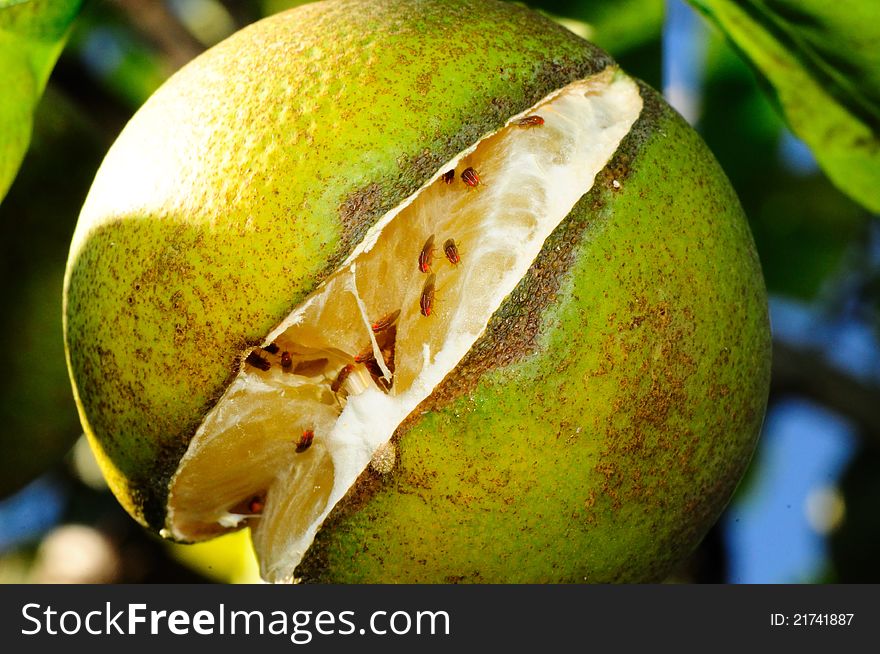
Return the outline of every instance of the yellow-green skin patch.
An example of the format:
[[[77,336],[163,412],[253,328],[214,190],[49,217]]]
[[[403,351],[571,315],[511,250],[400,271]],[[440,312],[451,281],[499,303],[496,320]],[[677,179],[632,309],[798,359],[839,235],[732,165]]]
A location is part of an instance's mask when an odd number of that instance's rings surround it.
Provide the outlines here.
[[[651,91],[643,87],[644,114],[592,190],[550,238],[529,274],[496,314],[484,340],[497,341],[496,335],[537,321],[533,353],[486,373],[472,365],[473,388],[446,380],[464,394],[400,429],[397,470],[385,476],[370,471],[328,520],[297,573],[306,581],[351,582],[612,582],[660,580],[693,549],[722,510],[749,461],[762,422],[769,383],[770,346],[766,296],[754,246],[739,204],[721,169],[698,136]],[[537,317],[529,299],[546,291],[543,269],[565,268],[551,302]]]
[[[106,157],[85,204],[71,248],[65,287],[65,334],[69,366],[83,425],[115,494],[133,516],[157,529],[163,528],[167,483],[195,430],[238,369],[242,351],[262,338],[345,258],[372,223],[414,191],[447,160],[557,88],[604,69],[611,61],[604,53],[542,17],[508,4],[481,1],[424,2],[351,0],[308,5],[248,27],[192,62],[161,88],[134,117]]]

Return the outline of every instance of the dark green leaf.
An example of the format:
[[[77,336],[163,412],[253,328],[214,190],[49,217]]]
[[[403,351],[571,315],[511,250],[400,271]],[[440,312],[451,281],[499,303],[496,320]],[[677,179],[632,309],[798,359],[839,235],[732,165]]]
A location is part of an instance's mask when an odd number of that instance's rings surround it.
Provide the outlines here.
[[[821,167],[836,186],[873,212],[880,212],[880,46],[880,3],[872,0],[688,0],[720,28],[765,80],[792,130],[810,147]]]

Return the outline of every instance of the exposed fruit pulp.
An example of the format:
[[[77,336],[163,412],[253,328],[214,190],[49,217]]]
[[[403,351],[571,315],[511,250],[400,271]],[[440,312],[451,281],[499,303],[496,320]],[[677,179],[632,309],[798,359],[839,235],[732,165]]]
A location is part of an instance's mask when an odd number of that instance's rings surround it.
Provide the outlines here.
[[[172,535],[183,540],[198,540],[243,526],[252,526],[264,578],[288,581],[322,521],[377,453],[388,463],[387,444],[397,426],[455,366],[482,333],[488,321],[538,255],[545,240],[590,186],[639,115],[642,101],[634,81],[610,70],[557,92],[443,166],[421,190],[381,219],[341,267],[266,339],[277,348],[275,355],[262,349],[258,355],[270,365],[246,365],[195,435],[171,485],[168,527]],[[456,260],[434,257],[427,279],[421,264],[434,235],[439,243],[454,242]],[[479,171],[479,185],[447,184],[449,169],[460,174],[469,169]],[[258,496],[262,513],[238,511],[241,503]],[[539,109],[543,122],[523,130],[520,121]],[[298,452],[298,443],[304,430],[314,431],[311,446]],[[258,362],[251,352],[244,361]]]

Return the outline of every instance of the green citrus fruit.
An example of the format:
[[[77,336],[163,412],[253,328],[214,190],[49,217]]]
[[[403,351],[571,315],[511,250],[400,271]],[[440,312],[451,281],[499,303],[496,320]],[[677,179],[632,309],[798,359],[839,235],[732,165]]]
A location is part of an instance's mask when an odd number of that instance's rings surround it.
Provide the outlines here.
[[[132,516],[173,539],[191,542],[249,526],[265,579],[338,581],[626,581],[660,579],[693,548],[727,502],[751,455],[766,405],[770,341],[764,287],[750,234],[735,194],[704,144],[655,92],[619,70],[605,53],[529,10],[497,2],[354,1],[312,4],[256,23],[208,51],[169,80],[139,111],[111,149],[90,191],[73,240],[66,283],[66,344],[80,415],[112,488]]]

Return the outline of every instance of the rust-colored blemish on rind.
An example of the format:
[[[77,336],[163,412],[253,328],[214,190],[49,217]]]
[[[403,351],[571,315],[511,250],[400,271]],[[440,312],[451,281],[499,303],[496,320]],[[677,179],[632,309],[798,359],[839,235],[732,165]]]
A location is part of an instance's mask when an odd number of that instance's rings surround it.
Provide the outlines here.
[[[462,112],[462,127],[442,141],[439,147],[432,149],[426,148],[415,154],[401,154],[398,159],[399,174],[385,179],[374,181],[348,195],[341,203],[338,209],[342,231],[338,247],[330,257],[322,273],[321,279],[334,272],[363,239],[369,229],[386,213],[417,191],[443,164],[487,135],[500,129],[511,116],[526,110],[557,89],[577,80],[591,77],[613,64],[613,60],[593,45],[584,42],[585,55],[577,60],[567,58],[556,61],[544,61],[539,64],[531,80],[524,79],[523,97],[517,101],[495,97],[489,105],[476,107]]]
[[[133,494],[134,506],[140,506],[147,524],[153,529],[158,531],[166,527],[165,520],[171,480],[177,468],[200,424],[193,424],[182,430],[177,439],[166,439],[160,443],[154,463],[145,476],[132,484],[132,488],[146,489]],[[217,403],[239,373],[243,365],[243,357],[235,356],[230,361],[228,368],[229,372],[224,382],[203,405],[202,415],[206,415]],[[243,353],[260,344],[260,340],[243,340],[238,349]]]
[[[175,439],[167,438],[160,441],[154,460],[143,476],[132,477],[132,502],[141,509],[144,518],[149,526],[157,532],[166,526],[165,521],[170,482],[191,441],[200,425],[194,422],[181,431]],[[202,410],[204,415],[214,407],[239,373],[243,365],[243,357],[235,356],[230,359],[228,368],[229,372],[224,382],[204,404]],[[260,344],[259,340],[250,339],[242,341],[238,349],[243,353]]]
[[[196,308],[205,302],[197,287],[189,297],[185,287],[197,274],[196,263],[183,253],[199,251],[203,237],[168,222],[152,221],[135,214],[95,229],[69,270],[66,339],[71,369],[75,374],[80,401],[88,420],[86,428],[100,443],[101,453],[119,473],[109,481],[134,515],[155,530],[163,529],[168,484],[200,421],[200,417],[212,408],[241,366],[241,353],[263,341],[256,339],[236,339],[219,347],[209,324]],[[194,367],[190,358],[176,354],[182,346],[217,358],[224,381],[199,401],[193,414],[181,415],[170,399],[149,393],[152,374],[192,378],[193,398],[204,385],[204,368]],[[157,331],[176,346],[169,357],[153,357],[158,342]],[[125,274],[129,260],[145,260],[145,264],[127,279]],[[160,327],[148,319],[151,314],[165,316]],[[152,417],[147,427],[138,419],[144,415]],[[158,252],[148,244],[159,242]],[[107,300],[119,299],[115,306]],[[115,337],[126,333],[125,339]]]
[[[697,479],[698,473],[692,462],[697,442],[695,435],[688,429],[675,428],[674,423],[680,418],[683,425],[692,422],[687,400],[686,381],[697,370],[696,362],[685,350],[694,330],[693,323],[686,316],[673,322],[667,302],[650,304],[645,296],[639,296],[630,302],[627,315],[612,319],[601,345],[607,361],[625,360],[631,352],[646,351],[651,344],[659,350],[661,364],[646,359],[620,382],[620,391],[615,402],[633,413],[633,420],[622,427],[616,424],[616,411],[610,415],[602,427],[604,446],[593,469],[601,479],[601,496],[591,494],[585,502],[583,520],[590,525],[598,524],[605,507],[617,512],[624,506],[662,506],[665,495],[656,491],[665,489],[665,476],[669,470],[660,466],[643,472],[640,464],[651,457],[651,453],[659,450],[669,455],[656,460],[668,462],[668,457],[676,457],[676,474],[691,480]],[[604,370],[594,370],[590,376],[606,375]],[[639,346],[639,341],[646,341],[649,345]]]
[[[624,181],[629,176],[630,162],[635,161],[643,145],[650,136],[653,128],[667,111],[656,94],[646,85],[638,83],[644,104],[640,115],[614,155],[599,173],[591,190],[581,198],[567,218],[560,223],[545,243],[540,253],[516,288],[491,318],[486,330],[463,359],[434,390],[397,428],[391,440],[396,445],[426,412],[438,410],[471,392],[488,372],[507,366],[536,352],[541,318],[546,308],[555,300],[562,283],[573,266],[575,251],[603,208],[613,180]],[[322,533],[324,529],[338,537],[338,531],[346,528],[346,518],[362,509],[378,490],[398,483],[396,471],[383,476],[368,468],[329,514],[297,569],[296,576],[305,582],[321,580],[325,571],[328,553]],[[669,403],[670,399],[661,397],[658,401]]]

